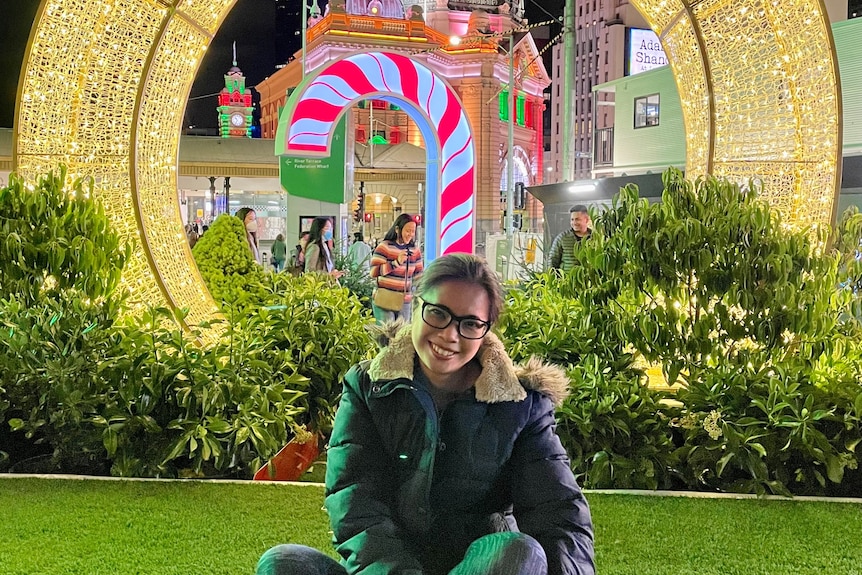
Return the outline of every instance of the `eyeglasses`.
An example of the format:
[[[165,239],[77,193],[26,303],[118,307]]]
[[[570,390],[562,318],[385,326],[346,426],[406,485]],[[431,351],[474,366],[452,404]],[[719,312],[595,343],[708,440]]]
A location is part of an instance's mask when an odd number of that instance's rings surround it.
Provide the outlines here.
[[[490,323],[470,316],[457,316],[453,314],[444,306],[430,303],[423,300],[422,303],[421,315],[424,322],[431,327],[437,329],[445,329],[455,320],[458,334],[465,339],[477,340],[482,338],[486,335],[490,328]]]

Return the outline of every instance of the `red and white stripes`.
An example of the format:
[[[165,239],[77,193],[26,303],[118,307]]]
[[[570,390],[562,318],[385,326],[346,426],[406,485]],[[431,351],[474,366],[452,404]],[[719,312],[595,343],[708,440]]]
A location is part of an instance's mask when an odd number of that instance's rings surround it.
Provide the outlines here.
[[[439,180],[439,218],[437,222],[428,222],[427,230],[439,235],[440,254],[473,251],[473,230],[475,185],[474,166],[474,145],[469,124],[458,97],[443,79],[419,62],[401,54],[374,52],[355,54],[335,61],[326,67],[309,83],[302,88],[284,135],[284,153],[294,155],[327,153],[329,137],[342,111],[361,99],[377,96],[393,96],[411,106],[427,123],[422,134],[436,134],[437,142],[426,141],[426,147],[437,146],[439,163],[429,162],[429,169],[437,166],[438,174],[428,174],[428,187]],[[428,189],[428,207],[436,206],[435,190]]]

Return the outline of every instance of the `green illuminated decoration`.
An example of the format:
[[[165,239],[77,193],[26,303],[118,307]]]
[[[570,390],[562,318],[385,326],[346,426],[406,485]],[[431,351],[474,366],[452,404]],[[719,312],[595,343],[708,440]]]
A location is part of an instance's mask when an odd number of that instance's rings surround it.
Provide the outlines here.
[[[525,126],[526,116],[526,97],[522,94],[517,94],[515,100],[515,120],[517,125],[521,126]],[[499,95],[499,119],[504,122],[508,121],[508,90],[502,90]]]

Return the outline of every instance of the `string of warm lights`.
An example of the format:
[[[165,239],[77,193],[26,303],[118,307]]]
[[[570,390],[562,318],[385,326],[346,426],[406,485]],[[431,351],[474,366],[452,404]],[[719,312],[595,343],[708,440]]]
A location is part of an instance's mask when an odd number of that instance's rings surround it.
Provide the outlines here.
[[[189,324],[211,319],[217,310],[196,269],[180,223],[176,176],[182,112],[203,53],[236,0],[155,1],[46,0],[41,4],[24,62],[16,111],[14,151],[17,171],[30,179],[66,163],[69,177],[93,176],[95,194],[102,199],[119,232],[137,247],[122,279],[139,307],[168,305],[174,309],[187,308]],[[836,58],[821,0],[766,2],[759,0],[632,0],[654,30],[660,34],[676,79],[686,128],[687,172],[690,176],[711,173],[744,181],[754,177],[763,183],[765,198],[782,211],[786,222],[813,228],[831,221],[839,180],[841,107]],[[474,38],[482,43],[560,21],[552,20]]]
[[[480,33],[474,35],[461,38],[462,42],[489,40],[508,38],[510,36],[515,33],[527,33],[534,29],[554,24],[558,24],[557,20],[548,20],[510,29],[503,31]]]
[[[90,0],[49,0],[41,5],[25,59],[16,112],[15,170],[30,179],[66,163],[70,179],[82,176],[94,178],[94,194],[103,202],[116,230],[136,247],[123,273],[122,284],[130,292],[133,314],[153,305],[188,309],[187,323],[196,324],[213,318],[217,310],[195,266],[181,225],[176,182],[179,142],[185,99],[207,46],[234,0],[183,1],[183,11],[173,10],[164,3],[145,0],[102,2]]]
[[[753,178],[763,183],[762,196],[781,211],[785,221],[795,226],[814,229],[831,222],[839,184],[838,168],[841,156],[840,125],[840,92],[837,80],[837,63],[828,20],[819,0],[787,0],[781,3],[756,0],[715,0],[710,2],[654,0],[632,1],[661,38],[676,80],[686,128],[687,174],[692,177],[709,173],[744,183]]]

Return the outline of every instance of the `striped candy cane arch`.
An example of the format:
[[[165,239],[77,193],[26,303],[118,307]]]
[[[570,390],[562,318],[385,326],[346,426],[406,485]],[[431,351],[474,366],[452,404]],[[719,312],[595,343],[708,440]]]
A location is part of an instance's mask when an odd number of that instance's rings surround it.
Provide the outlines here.
[[[400,54],[380,52],[352,54],[332,62],[304,81],[291,95],[280,117],[276,140],[276,155],[328,157],[333,129],[343,113],[359,100],[372,98],[396,104],[414,121],[421,131],[427,150],[425,217],[426,237],[425,258],[429,261],[442,254],[461,252],[473,253],[474,244],[474,196],[475,192],[474,145],[470,125],[458,96],[446,81],[418,61]]]

